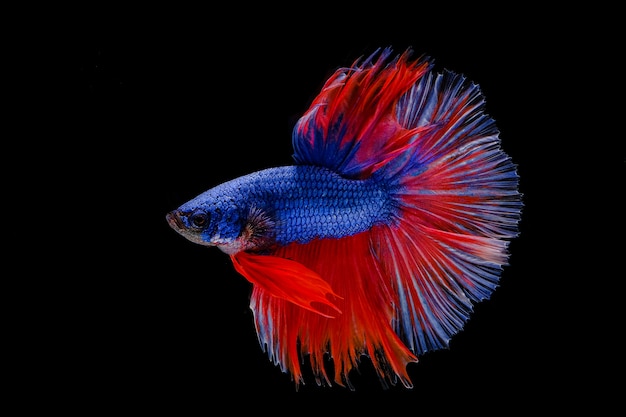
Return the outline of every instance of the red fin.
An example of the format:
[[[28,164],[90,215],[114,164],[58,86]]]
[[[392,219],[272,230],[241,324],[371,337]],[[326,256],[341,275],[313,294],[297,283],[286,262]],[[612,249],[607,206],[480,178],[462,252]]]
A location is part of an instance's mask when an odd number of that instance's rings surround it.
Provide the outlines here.
[[[429,127],[412,126],[410,130],[398,123],[396,110],[401,97],[428,72],[433,65],[423,57],[414,62],[409,62],[410,50],[390,61],[391,49],[387,48],[363,61],[358,61],[350,68],[339,68],[328,80],[305,114],[298,121],[293,133],[294,157],[298,164],[310,164],[324,166],[347,177],[366,178],[392,160],[397,159],[409,148],[413,137]]]
[[[257,255],[244,252],[240,252],[231,256],[235,269],[249,281],[263,289],[270,295],[286,300],[299,306],[328,318],[334,318],[311,305],[316,302],[330,307],[341,314],[340,310],[326,297],[330,295],[338,297],[332,290],[331,286],[316,273],[298,262],[281,257],[265,255]]]

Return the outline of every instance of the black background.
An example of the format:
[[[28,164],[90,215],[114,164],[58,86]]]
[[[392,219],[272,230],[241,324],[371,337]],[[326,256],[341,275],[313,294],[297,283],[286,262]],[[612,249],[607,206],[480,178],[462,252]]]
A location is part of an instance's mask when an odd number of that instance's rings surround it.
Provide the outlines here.
[[[62,293],[49,319],[42,322],[44,353],[37,353],[44,387],[49,387],[52,403],[87,410],[165,411],[179,416],[194,407],[199,413],[250,411],[325,412],[338,406],[355,412],[377,406],[386,413],[409,409],[416,415],[456,411],[501,412],[582,406],[597,400],[588,391],[598,384],[599,355],[589,351],[601,343],[576,279],[585,250],[572,239],[571,220],[582,203],[571,203],[584,175],[567,167],[584,153],[575,144],[589,138],[570,126],[586,113],[573,107],[580,78],[571,74],[593,47],[583,27],[566,34],[553,29],[559,16],[524,9],[496,10],[480,7],[400,8],[342,13],[330,9],[295,11],[266,7],[255,10],[243,6],[236,11],[154,9],[131,12],[123,8],[78,11],[78,17],[57,25],[62,37],[42,40],[54,60],[42,62],[41,73],[50,89],[46,103],[61,113],[53,122],[60,134],[47,146],[63,156],[55,167],[56,197],[65,236],[63,274],[47,285]],[[409,47],[434,59],[435,69],[459,72],[480,85],[487,101],[487,111],[499,125],[502,147],[518,166],[525,205],[518,238],[512,242],[510,264],[504,270],[500,286],[490,300],[479,305],[464,330],[453,339],[449,350],[430,353],[408,368],[415,387],[382,389],[367,359],[353,376],[354,392],[341,387],[318,387],[310,377],[297,393],[291,378],[270,362],[257,341],[249,306],[250,284],[235,272],[226,254],[188,242],[168,227],[165,214],[199,193],[226,180],[264,168],[292,163],[291,129],[334,70],[387,45],[400,52]]]

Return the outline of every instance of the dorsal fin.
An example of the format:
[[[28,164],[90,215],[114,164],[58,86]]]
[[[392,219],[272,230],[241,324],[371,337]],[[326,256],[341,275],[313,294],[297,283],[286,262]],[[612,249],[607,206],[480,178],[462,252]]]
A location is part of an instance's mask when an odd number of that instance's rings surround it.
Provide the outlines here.
[[[293,134],[294,159],[299,164],[309,164],[326,167],[346,177],[365,178],[401,154],[407,147],[411,138],[416,132],[404,128],[398,122],[396,112],[397,103],[406,91],[429,71],[431,64],[425,59],[409,62],[410,50],[390,61],[391,49],[376,52],[362,62],[356,61],[351,68],[340,68],[330,77],[307,111],[296,124]]]

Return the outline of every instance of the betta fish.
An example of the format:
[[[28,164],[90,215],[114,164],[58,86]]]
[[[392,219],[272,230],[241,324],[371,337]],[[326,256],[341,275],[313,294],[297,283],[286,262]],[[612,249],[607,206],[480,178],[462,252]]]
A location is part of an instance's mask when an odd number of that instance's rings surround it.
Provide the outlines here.
[[[225,182],[201,193],[165,216],[172,229],[192,242],[218,248],[230,257],[235,270],[251,283],[250,304],[258,340],[272,362],[291,377],[297,387],[304,383],[303,370],[307,359],[318,386],[336,384],[354,390],[349,375],[368,357],[384,388],[402,383],[407,389],[414,386],[406,368],[426,352],[449,347],[450,339],[464,328],[476,304],[491,297],[509,260],[509,242],[518,235],[522,204],[516,163],[502,150],[498,127],[485,110],[485,99],[478,85],[452,71],[433,72],[433,61],[426,55],[414,59],[411,47],[396,56],[388,46],[335,71],[295,125],[292,132],[293,165],[266,168]]]

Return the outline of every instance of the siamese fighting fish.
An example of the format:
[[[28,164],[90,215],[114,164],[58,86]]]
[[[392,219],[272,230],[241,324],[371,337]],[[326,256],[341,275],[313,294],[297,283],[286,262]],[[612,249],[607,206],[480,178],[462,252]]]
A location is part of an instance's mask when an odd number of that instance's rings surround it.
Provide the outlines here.
[[[485,99],[478,85],[451,71],[434,72],[434,61],[424,55],[414,58],[410,48],[397,55],[388,46],[335,71],[294,126],[292,135],[293,163],[253,172],[210,188],[165,215],[170,227],[193,243],[218,248],[231,258],[234,269],[251,284],[250,307],[258,340],[272,362],[291,377],[297,389],[305,380],[302,367],[309,366],[318,386],[338,385],[354,390],[349,375],[368,357],[385,389],[398,384],[414,387],[406,367],[426,352],[448,347],[452,337],[463,329],[477,303],[489,299],[498,286],[504,268],[509,266],[509,243],[518,236],[523,205],[516,165],[501,146],[500,132],[486,110]]]

